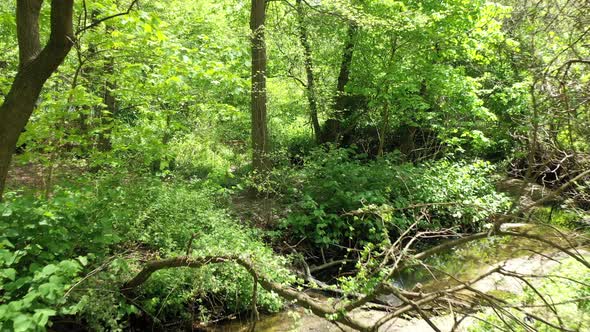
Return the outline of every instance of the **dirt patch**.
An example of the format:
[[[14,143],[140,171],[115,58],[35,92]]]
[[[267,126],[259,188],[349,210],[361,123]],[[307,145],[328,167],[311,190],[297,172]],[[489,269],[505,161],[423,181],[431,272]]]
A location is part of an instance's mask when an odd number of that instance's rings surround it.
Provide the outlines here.
[[[42,190],[45,186],[45,175],[46,173],[44,169],[41,165],[32,163],[28,163],[24,164],[20,163],[13,163],[13,164],[8,173],[7,184],[7,188],[17,188],[24,187],[32,189],[37,189]]]

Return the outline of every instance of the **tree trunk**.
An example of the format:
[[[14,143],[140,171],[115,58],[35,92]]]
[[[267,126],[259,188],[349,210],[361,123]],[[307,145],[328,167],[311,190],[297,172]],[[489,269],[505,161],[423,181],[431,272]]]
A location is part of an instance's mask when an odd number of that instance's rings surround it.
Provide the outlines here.
[[[74,38],[72,23],[73,7],[74,0],[53,0],[51,4],[51,31],[49,40],[45,47],[41,50],[39,31],[39,15],[43,0],[18,0],[16,12],[17,18],[17,30],[19,49],[19,69],[15,77],[10,90],[0,108],[0,200],[4,191],[8,171],[19,136],[26,125],[33,111],[44,84],[64,60],[72,46]]]
[[[415,145],[416,135],[418,128],[412,125],[405,125],[400,129],[401,137],[400,146],[400,150],[404,156],[405,155],[407,159],[411,159],[411,154],[415,151],[416,147]]]
[[[103,103],[106,107],[107,115],[101,110],[98,115],[101,120],[101,124],[103,127],[98,138],[98,147],[99,151],[106,152],[112,150],[112,145],[110,137],[112,132],[113,119],[116,115],[117,109],[117,102],[114,93],[117,84],[111,78],[114,72],[114,58],[107,59],[104,68],[104,72],[107,77],[106,81],[104,82]],[[110,31],[107,27],[107,33]]]
[[[348,100],[345,95],[345,88],[349,81],[350,77],[350,69],[352,62],[354,47],[354,41],[357,31],[357,27],[355,23],[351,22],[348,27],[347,38],[344,47],[344,51],[342,57],[334,101],[335,118],[327,121],[322,134],[322,143],[333,142],[337,144],[341,137],[341,131],[345,129],[343,125],[343,121],[346,117],[345,113]],[[336,133],[331,131],[338,128]],[[337,125],[332,124],[336,121]],[[329,122],[333,123],[328,126]]]
[[[270,163],[267,155],[269,149],[268,142],[266,92],[266,62],[265,27],[265,0],[252,0],[250,27],[252,32],[251,40],[252,46],[252,80],[251,103],[252,133],[253,159],[253,166],[255,171],[263,172],[269,169]]]
[[[381,128],[377,130],[378,134],[379,142],[377,154],[381,158],[384,154],[384,150],[385,142],[387,137],[389,125],[389,120],[390,116],[389,111],[389,103],[386,101],[383,107]]]
[[[315,81],[313,67],[312,52],[310,44],[309,45],[308,35],[304,20],[304,12],[302,2],[302,0],[297,0],[298,22],[299,35],[300,41],[303,47],[304,55],[304,65],[306,73],[307,83],[307,96],[310,109],[310,117],[315,137],[317,143],[321,143],[321,129],[318,118],[318,110],[315,86]]]
[[[357,28],[355,23],[350,23],[348,29],[347,38],[344,50],[337,83],[337,87],[336,91],[338,96],[344,94],[345,87],[349,80],[350,74],[350,67],[351,67],[354,48],[354,38],[356,34]]]

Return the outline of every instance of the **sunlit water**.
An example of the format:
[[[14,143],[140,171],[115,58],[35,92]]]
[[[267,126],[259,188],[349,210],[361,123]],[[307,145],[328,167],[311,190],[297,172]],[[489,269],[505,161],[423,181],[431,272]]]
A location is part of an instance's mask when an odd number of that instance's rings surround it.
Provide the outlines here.
[[[556,250],[550,245],[526,238],[495,237],[468,243],[458,248],[451,249],[428,260],[427,263],[435,268],[428,270],[424,268],[414,269],[397,276],[394,282],[396,286],[410,289],[420,283],[424,290],[431,291],[443,286],[447,287],[454,281],[445,276],[450,274],[459,279],[466,280],[474,277],[483,272],[493,265],[513,258]],[[304,331],[342,331],[330,322],[320,319],[298,307],[294,307],[280,313],[269,315],[263,315],[256,324],[255,331],[261,332]],[[514,228],[526,229],[531,232],[542,234],[547,238],[564,246],[581,245],[582,240],[576,240],[569,236],[565,236],[547,227],[537,226],[533,229],[528,225],[515,225]],[[208,330],[214,332],[230,332],[249,331],[252,322],[248,320],[235,320],[213,326]],[[396,302],[396,298],[392,296],[380,298],[384,301]],[[436,269],[445,271],[436,273]]]

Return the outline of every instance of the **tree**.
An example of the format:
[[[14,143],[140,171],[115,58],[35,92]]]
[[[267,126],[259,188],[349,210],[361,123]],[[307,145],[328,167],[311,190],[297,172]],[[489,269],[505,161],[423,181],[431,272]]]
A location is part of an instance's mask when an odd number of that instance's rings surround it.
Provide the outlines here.
[[[311,46],[309,42],[307,28],[305,24],[305,13],[301,0],[297,0],[296,5],[298,20],[297,25],[298,23],[299,36],[300,42],[303,47],[304,59],[304,67],[305,67],[307,83],[306,82],[307,96],[310,109],[310,118],[315,137],[317,143],[321,143],[321,129],[318,118],[318,105],[316,95],[315,81]]]
[[[322,138],[323,142],[332,142],[337,143],[341,138],[343,126],[350,115],[349,104],[351,100],[346,94],[345,89],[350,79],[350,75],[355,45],[355,39],[358,28],[355,22],[350,22],[348,28],[338,76],[334,103],[335,119],[329,119],[325,124],[324,133]]]
[[[34,110],[42,88],[46,81],[59,67],[69,52],[74,42],[73,25],[72,21],[74,0],[51,0],[51,30],[49,39],[45,47],[41,48],[39,25],[39,18],[43,0],[18,0],[16,9],[17,23],[17,32],[19,51],[19,68],[10,90],[0,108],[0,200],[3,193],[10,163],[19,137]]]
[[[266,170],[269,166],[268,154],[269,148],[268,141],[266,97],[266,68],[267,64],[266,57],[265,32],[265,22],[266,14],[265,5],[265,0],[252,0],[250,26],[252,33],[251,37],[252,57],[252,71],[251,76],[252,80],[251,93],[252,142],[253,150],[253,166],[255,170],[261,172]]]

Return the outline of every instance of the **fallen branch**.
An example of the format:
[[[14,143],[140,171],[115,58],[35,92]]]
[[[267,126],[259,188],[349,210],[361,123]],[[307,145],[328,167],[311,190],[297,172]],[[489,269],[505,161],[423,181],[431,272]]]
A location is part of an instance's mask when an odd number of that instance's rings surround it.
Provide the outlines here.
[[[147,281],[152,274],[160,270],[179,267],[198,268],[208,264],[233,263],[240,265],[251,275],[254,281],[252,304],[254,323],[257,318],[257,285],[278,295],[288,301],[292,301],[316,315],[360,331],[374,331],[390,320],[413,311],[417,312],[434,330],[439,330],[424,312],[424,306],[442,299],[448,301],[467,291],[490,303],[492,310],[503,312],[497,313],[502,321],[502,314],[510,316],[511,314],[496,304],[509,305],[505,302],[475,289],[471,286],[476,282],[498,271],[499,268],[493,269],[457,286],[430,293],[409,292],[389,284],[390,279],[395,271],[399,271],[422,260],[454,247],[473,241],[495,236],[507,236],[528,238],[547,244],[570,256],[590,269],[590,264],[582,255],[541,236],[529,233],[502,230],[501,226],[517,214],[524,212],[551,199],[550,195],[522,208],[511,214],[494,216],[493,227],[487,231],[473,234],[454,239],[415,254],[411,254],[411,247],[416,240],[429,232],[421,232],[413,236],[402,245],[402,240],[411,230],[407,230],[386,252],[384,262],[394,261],[387,265],[392,268],[368,294],[354,294],[356,299],[343,301],[337,304],[323,303],[296,289],[271,281],[257,271],[256,267],[249,259],[242,256],[213,256],[193,257],[189,255],[148,262],[138,274],[122,286],[121,290],[124,294],[132,291]],[[366,305],[382,294],[393,294],[402,300],[403,304],[392,308],[391,312],[380,319],[374,324],[370,325],[354,318],[351,311]],[[590,173],[590,169],[577,176],[554,192],[553,196],[558,195],[577,181]],[[520,308],[515,309],[551,327],[566,330],[563,326],[557,326]],[[314,282],[309,266],[304,262],[304,279],[309,282]],[[318,266],[315,271],[343,263],[345,261],[334,261]],[[186,253],[190,254],[191,244],[189,243]],[[544,299],[546,304],[551,309],[550,303]]]
[[[358,260],[350,259],[343,259],[341,260],[337,260],[328,262],[324,264],[317,266],[313,266],[309,268],[309,273],[314,273],[334,266],[339,265],[344,265],[347,263],[356,263],[357,261]]]
[[[122,286],[121,290],[124,294],[128,294],[148,280],[152,274],[160,270],[172,268],[186,267],[193,268],[199,268],[205,265],[233,262],[243,267],[265,290],[274,292],[283,298],[289,301],[293,301],[302,307],[310,310],[316,315],[322,317],[331,316],[335,321],[352,328],[361,331],[370,331],[370,326],[356,320],[347,312],[342,312],[338,309],[319,302],[308,295],[286,286],[271,281],[258,273],[249,259],[237,256],[213,256],[195,257],[182,256],[172,258],[148,262],[140,272],[133,278]]]

